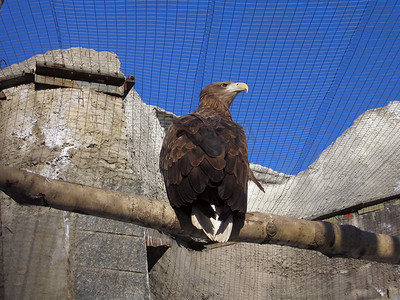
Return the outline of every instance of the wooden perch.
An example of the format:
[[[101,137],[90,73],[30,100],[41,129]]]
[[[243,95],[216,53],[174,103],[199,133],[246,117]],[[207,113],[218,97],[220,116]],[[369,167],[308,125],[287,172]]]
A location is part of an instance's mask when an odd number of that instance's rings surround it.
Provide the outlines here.
[[[178,219],[172,207],[167,203],[146,197],[107,190],[57,180],[53,180],[31,173],[7,167],[0,166],[0,189],[20,204],[26,204],[44,206],[132,223],[142,226],[157,229],[164,232],[179,236],[204,238],[203,233],[192,226],[189,221],[181,223]],[[232,234],[231,241],[265,244],[276,244],[318,251],[330,257],[341,257],[363,259],[396,264],[400,264],[400,238],[383,234],[379,234],[363,231],[351,225],[339,225],[321,221],[309,221],[268,214],[251,212],[246,214],[243,224],[238,225]]]

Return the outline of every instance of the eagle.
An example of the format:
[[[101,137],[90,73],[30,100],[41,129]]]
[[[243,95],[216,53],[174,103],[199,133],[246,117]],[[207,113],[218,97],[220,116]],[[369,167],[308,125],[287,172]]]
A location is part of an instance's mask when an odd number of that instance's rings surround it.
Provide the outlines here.
[[[187,115],[177,118],[169,127],[164,138],[160,154],[159,166],[163,176],[168,198],[174,210],[180,210],[191,217],[192,224],[198,229],[203,230],[210,240],[218,242],[225,242],[229,240],[233,227],[234,219],[244,215],[247,209],[247,194],[249,177],[264,192],[263,186],[256,179],[249,166],[246,136],[244,128],[239,124],[233,121],[230,111],[230,106],[237,95],[243,91],[249,91],[246,83],[238,82],[223,81],[210,84],[201,90],[198,108]]]

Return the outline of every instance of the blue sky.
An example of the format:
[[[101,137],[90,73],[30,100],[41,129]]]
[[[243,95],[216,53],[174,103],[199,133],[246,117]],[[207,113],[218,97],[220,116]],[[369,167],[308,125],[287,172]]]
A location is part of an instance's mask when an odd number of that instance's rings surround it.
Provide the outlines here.
[[[117,53],[122,63],[122,73],[136,76],[136,89],[146,103],[156,105],[180,115],[185,114],[196,108],[201,88],[209,83],[222,80],[243,81],[249,84],[250,92],[238,96],[231,109],[234,119],[245,127],[248,137],[250,161],[289,174],[295,174],[307,168],[323,150],[347,129],[358,116],[368,109],[384,106],[394,100],[400,100],[399,68],[400,60],[400,1],[195,1],[6,1],[0,10],[0,52],[1,68],[22,61],[34,55],[51,50],[78,46]]]

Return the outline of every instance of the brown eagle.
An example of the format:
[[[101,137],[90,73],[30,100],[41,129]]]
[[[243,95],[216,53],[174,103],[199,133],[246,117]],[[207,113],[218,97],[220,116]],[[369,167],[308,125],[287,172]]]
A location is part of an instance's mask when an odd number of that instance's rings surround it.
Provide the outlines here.
[[[252,179],[263,192],[264,190],[253,174],[249,166],[246,136],[243,127],[233,121],[229,108],[238,93],[248,89],[247,83],[223,81],[210,84],[201,91],[200,97],[199,108],[187,115],[180,117],[173,122],[169,128],[164,139],[160,155],[160,169],[163,175],[169,200],[174,209],[182,210],[191,216],[192,224],[197,228],[202,230],[211,240],[221,242],[228,241],[232,231],[234,218],[241,213],[246,213],[247,205],[248,178]]]

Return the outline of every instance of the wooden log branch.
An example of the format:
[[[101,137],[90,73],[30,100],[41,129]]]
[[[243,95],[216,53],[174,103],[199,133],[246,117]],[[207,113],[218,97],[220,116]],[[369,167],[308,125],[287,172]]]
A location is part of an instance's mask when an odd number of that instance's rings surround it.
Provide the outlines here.
[[[46,178],[42,176],[8,167],[0,166],[0,190],[21,204],[45,206],[67,211],[82,213],[131,223],[152,228],[175,235],[193,238],[204,238],[203,233],[192,226],[189,221],[178,219],[172,207],[165,202],[141,196],[129,194]],[[268,214],[251,212],[246,214],[242,224],[236,225],[230,241],[266,244],[276,244],[318,251],[330,257],[340,257],[362,259],[396,264],[400,264],[400,237],[367,232],[350,225],[339,225],[321,221],[310,221]]]

